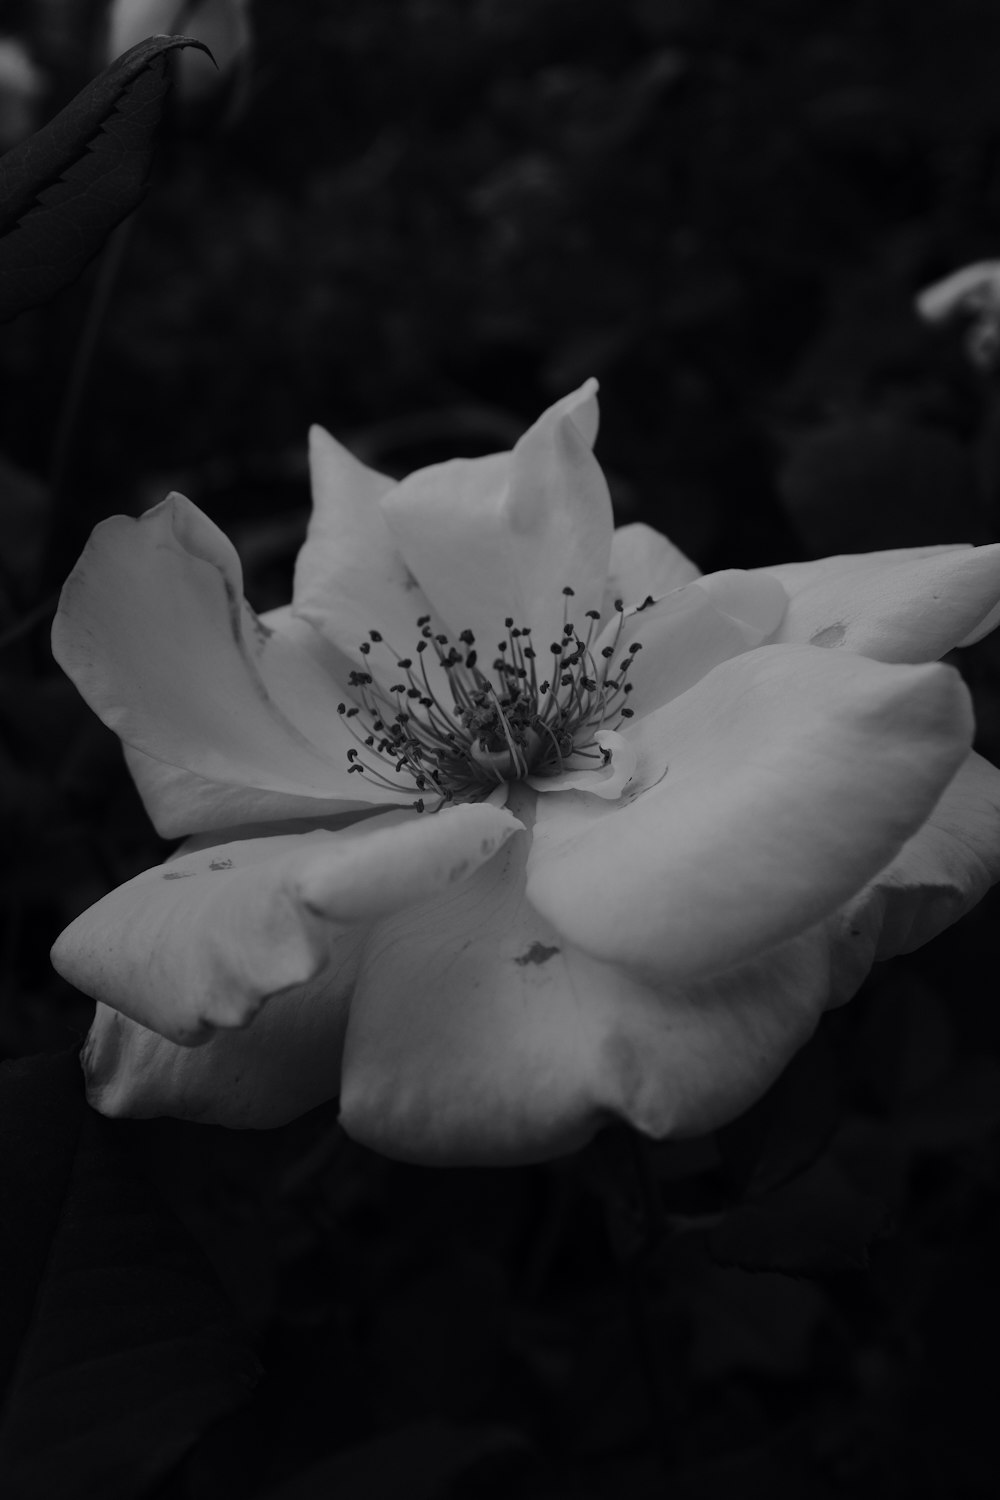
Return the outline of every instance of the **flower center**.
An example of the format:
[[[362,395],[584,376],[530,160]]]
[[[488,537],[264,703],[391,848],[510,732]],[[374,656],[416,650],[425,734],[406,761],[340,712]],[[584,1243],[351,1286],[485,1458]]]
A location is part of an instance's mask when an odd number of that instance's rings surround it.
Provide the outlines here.
[[[358,649],[368,659],[376,647],[392,659],[393,669],[379,672],[384,688],[368,670],[352,671],[348,679],[356,701],[337,705],[359,746],[347,751],[351,771],[412,798],[415,811],[425,811],[425,793],[436,799],[433,811],[454,800],[481,800],[504,782],[560,774],[571,756],[576,770],[583,759],[599,770],[611,757],[595,738],[602,728],[616,728],[633,714],[625,701],[633,686],[626,677],[641,644],[633,642],[618,662],[614,662],[624,621],[623,601],[616,600],[617,624],[610,644],[591,650],[601,615],[589,609],[582,636],[568,616],[573,589],[566,587],[562,636],[537,653],[528,628],[505,619],[506,639],[499,642],[488,674],[481,668],[473,631],[463,630],[455,640],[433,631],[429,615],[416,620],[420,634],[413,657],[399,656],[376,629]],[[432,686],[426,667],[426,652],[433,651],[445,675],[450,703]]]

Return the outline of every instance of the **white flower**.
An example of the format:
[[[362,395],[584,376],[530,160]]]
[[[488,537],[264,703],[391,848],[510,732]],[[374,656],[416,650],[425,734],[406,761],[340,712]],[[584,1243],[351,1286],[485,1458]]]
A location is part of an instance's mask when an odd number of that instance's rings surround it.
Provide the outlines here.
[[[58,970],[101,1003],[84,1055],[92,1102],[106,1114],[168,1114],[241,1126],[278,1124],[337,1094],[346,1131],[382,1152],[423,1162],[535,1160],[574,1149],[614,1117],[657,1137],[706,1131],[739,1113],[765,1090],[829,1007],[854,993],[874,959],[917,946],[962,914],[1000,873],[1000,774],[971,751],[972,713],[960,676],[935,658],[991,628],[1000,598],[1000,547],[912,549],[706,576],[648,526],[614,528],[607,487],[591,449],[598,425],[595,381],[547,410],[510,453],[426,467],[398,484],[364,467],[320,428],[312,432],[314,510],[289,606],[258,620],[243,601],[239,561],[224,535],[189,502],[175,495],[136,521],[118,516],[99,525],[65,588],[53,637],[57,657],[95,709],[119,735],[153,821],[165,836],[195,835],[174,858],[112,892],[74,922],[53,949]]]

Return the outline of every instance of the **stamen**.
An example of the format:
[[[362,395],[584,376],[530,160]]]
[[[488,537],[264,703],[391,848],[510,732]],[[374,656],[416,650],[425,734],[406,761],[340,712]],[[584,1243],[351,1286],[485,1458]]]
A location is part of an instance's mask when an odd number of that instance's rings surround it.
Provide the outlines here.
[[[432,790],[438,799],[433,811],[454,800],[480,800],[505,781],[560,773],[571,756],[606,766],[612,753],[597,743],[596,734],[612,719],[616,727],[635,715],[624,703],[634,686],[626,677],[641,645],[635,641],[612,669],[625,619],[622,601],[616,600],[617,623],[612,641],[595,655],[591,648],[601,617],[596,609],[584,611],[587,627],[582,638],[568,614],[573,588],[564,587],[562,638],[551,642],[552,674],[540,682],[530,627],[516,624],[513,616],[504,617],[506,639],[499,642],[490,677],[479,667],[475,636],[468,628],[458,634],[455,645],[446,633],[432,630],[430,615],[418,617],[414,656],[401,656],[375,628],[357,648],[367,663],[375,646],[389,659],[378,675],[389,684],[383,689],[374,673],[356,669],[348,677],[358,701],[337,708],[358,748],[348,750],[348,770],[396,792],[420,812],[428,805],[421,793]],[[434,649],[451,701],[443,701],[427,673],[427,647]]]

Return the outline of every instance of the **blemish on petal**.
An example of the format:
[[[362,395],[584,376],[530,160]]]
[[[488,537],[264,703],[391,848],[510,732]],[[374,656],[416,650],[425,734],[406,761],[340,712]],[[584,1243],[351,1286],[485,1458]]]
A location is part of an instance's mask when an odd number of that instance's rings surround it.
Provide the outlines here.
[[[842,622],[837,622],[829,626],[822,628],[810,637],[809,643],[816,646],[830,648],[839,646],[843,643],[846,636],[846,624]]]
[[[466,859],[458,862],[449,870],[447,879],[449,883],[454,883],[463,877],[469,869],[469,861]]]
[[[214,871],[230,869],[234,866],[231,858],[221,858],[219,859],[214,859],[210,862],[209,869]]]
[[[162,877],[165,880],[178,880],[187,878],[194,874],[194,871],[166,871]]]
[[[524,953],[516,957],[514,961],[518,966],[526,966],[530,964],[541,965],[549,961],[560,953],[561,949],[557,946],[547,946],[536,940]]]
[[[495,841],[489,838],[483,838],[480,843],[480,851],[483,856],[487,856],[493,852],[495,847]]]

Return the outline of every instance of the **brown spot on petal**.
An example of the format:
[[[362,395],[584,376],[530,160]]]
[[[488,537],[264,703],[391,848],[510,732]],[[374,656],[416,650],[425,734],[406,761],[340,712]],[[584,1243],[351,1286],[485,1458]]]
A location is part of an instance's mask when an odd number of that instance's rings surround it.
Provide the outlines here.
[[[178,880],[189,877],[195,873],[192,871],[168,871],[163,874],[162,878],[165,880]]]
[[[215,859],[210,862],[209,869],[214,871],[230,869],[234,866],[231,858],[222,858],[220,859]]]
[[[531,964],[540,965],[549,961],[561,951],[558,946],[547,946],[535,940],[525,953],[515,958],[514,962],[521,967]]]
[[[846,624],[842,622],[837,622],[829,626],[822,628],[810,637],[809,643],[821,647],[830,648],[839,646],[843,643],[846,636]]]

